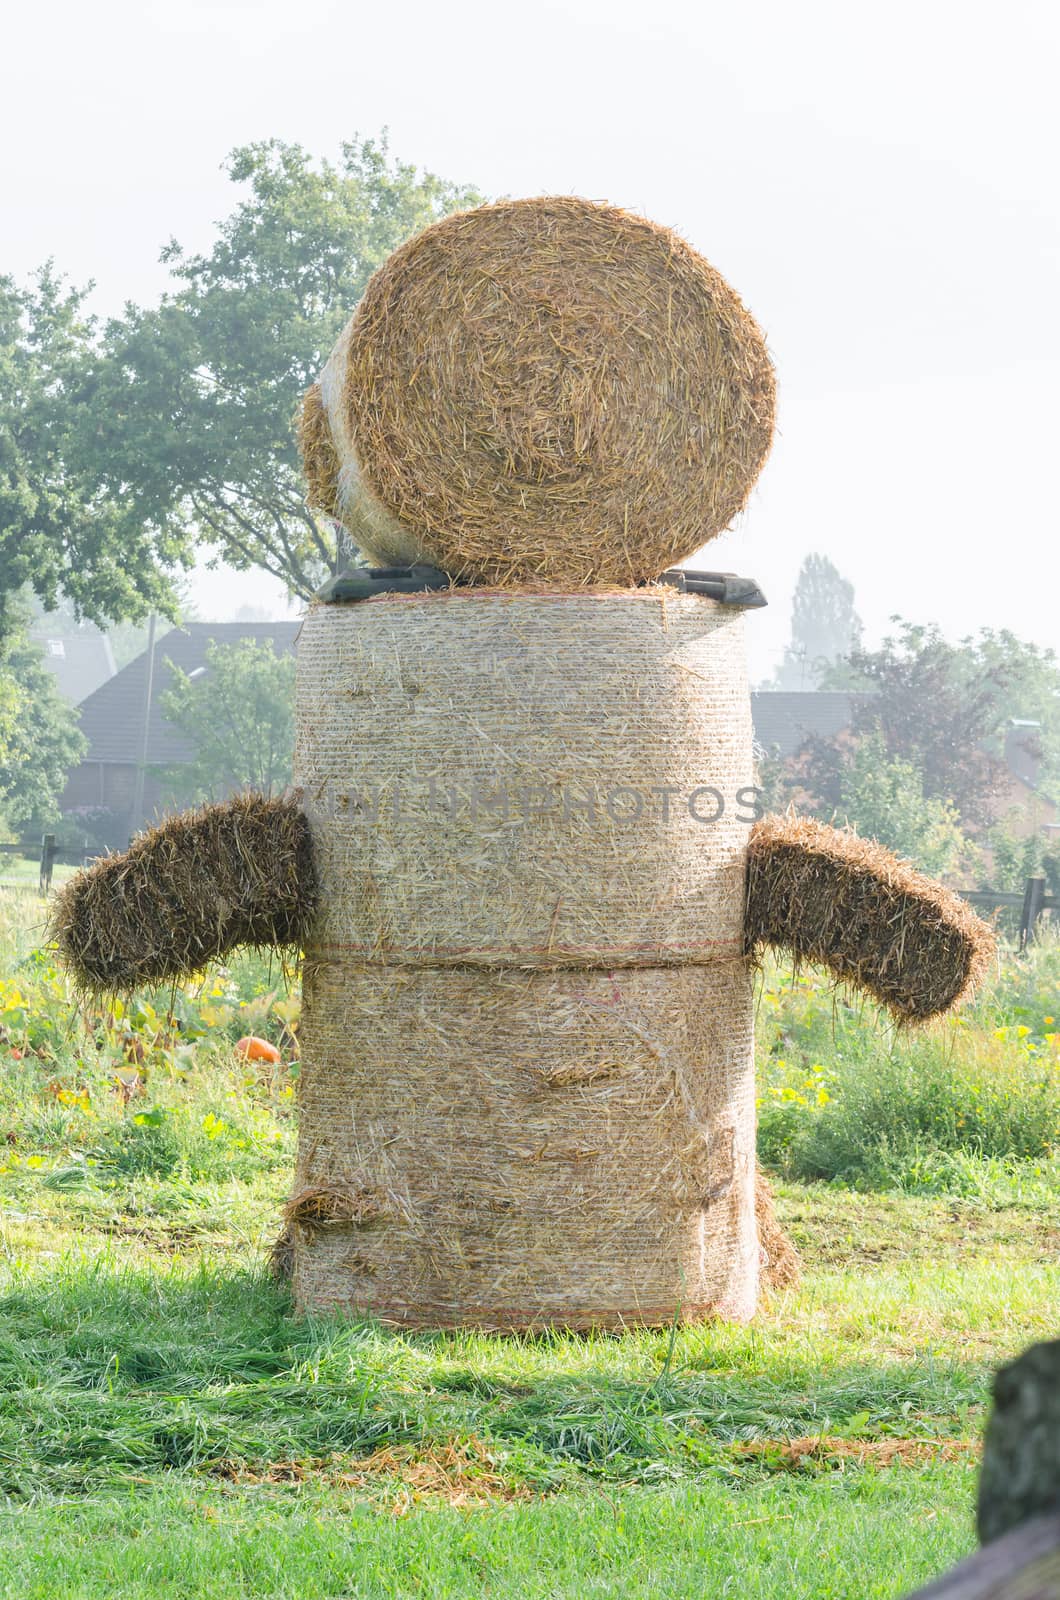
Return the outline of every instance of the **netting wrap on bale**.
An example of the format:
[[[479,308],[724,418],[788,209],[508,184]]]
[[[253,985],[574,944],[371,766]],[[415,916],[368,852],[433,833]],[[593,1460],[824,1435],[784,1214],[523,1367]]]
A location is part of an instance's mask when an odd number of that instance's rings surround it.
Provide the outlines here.
[[[739,794],[752,783],[750,719],[739,614],[703,597],[666,591],[512,593],[473,590],[314,607],[300,635],[295,778],[310,822],[320,897],[306,956],[299,1167],[290,1213],[295,1293],[302,1306],[367,1310],[414,1325],[607,1326],[708,1314],[749,1317],[757,1294],[751,998],[742,927],[748,818]]]
[[[508,587],[543,581],[584,585],[649,581],[728,525],[745,503],[772,441],[775,379],[761,330],[720,274],[673,232],[630,213],[570,196],[500,202],[444,219],[402,246],[376,273],[307,401],[301,432],[312,496],[324,511],[338,508],[355,541],[379,563],[430,561],[457,577]]]
[[[312,827],[321,896],[311,953],[382,963],[621,967],[739,958],[743,948],[743,888],[753,767],[741,612],[662,587],[631,592],[509,594],[477,590],[386,598],[350,606],[320,605],[309,612],[300,636],[295,780]]]
[[[712,1314],[743,1321],[755,1309],[759,1253],[754,1194],[754,1112],[751,987],[743,963],[600,971],[533,972],[364,966],[335,958],[306,971],[298,1171],[290,1207],[294,1293],[300,1306],[370,1313],[408,1325],[465,1325],[505,1331],[555,1325],[577,1328],[655,1325]]]

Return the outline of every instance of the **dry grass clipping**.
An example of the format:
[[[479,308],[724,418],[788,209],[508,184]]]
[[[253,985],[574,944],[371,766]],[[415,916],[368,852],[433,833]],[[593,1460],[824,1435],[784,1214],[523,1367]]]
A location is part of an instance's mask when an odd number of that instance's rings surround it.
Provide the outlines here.
[[[958,896],[911,868],[877,843],[809,819],[771,815],[755,825],[750,840],[746,926],[748,950],[769,946],[790,951],[798,962],[823,964],[839,979],[868,992],[902,1022],[921,1021],[946,1011],[964,999],[984,976],[996,951],[992,932]]]
[[[786,1440],[766,1439],[736,1442],[730,1447],[737,1456],[759,1459],[764,1466],[775,1471],[812,1471],[824,1468],[840,1470],[849,1465],[884,1469],[893,1467],[916,1468],[938,1461],[976,1463],[980,1453],[979,1441],[952,1438],[916,1439],[889,1437],[877,1439],[846,1438],[821,1435]]]
[[[284,1212],[285,1231],[296,1226],[320,1227],[332,1223],[350,1223],[361,1225],[387,1217],[391,1209],[385,1191],[362,1189],[354,1192],[340,1185],[319,1185],[298,1190],[287,1203]]]
[[[280,1460],[256,1467],[230,1460],[218,1461],[211,1469],[212,1475],[234,1483],[286,1485],[321,1484],[340,1489],[366,1489],[388,1481],[396,1485],[399,1494],[390,1509],[399,1516],[421,1499],[440,1499],[454,1507],[468,1508],[502,1500],[530,1499],[530,1491],[526,1486],[509,1484],[496,1470],[497,1458],[485,1441],[473,1435],[466,1439],[444,1441],[434,1444],[385,1446],[364,1458],[349,1459],[336,1454],[330,1457]]]
[[[323,398],[343,466],[340,493],[349,530],[378,561],[427,560],[459,578],[506,587],[531,582],[631,585],[650,580],[724,528],[744,506],[772,442],[775,379],[762,332],[723,277],[673,232],[627,212],[570,196],[502,202],[443,219],[398,249],[372,279],[322,378]]]
[[[177,816],[146,832],[124,854],[104,859],[70,880],[58,894],[49,924],[62,961],[86,991],[120,993],[138,985],[188,977],[241,945],[297,953],[316,909],[316,889],[308,824],[301,810],[289,801],[242,794],[226,802]]]

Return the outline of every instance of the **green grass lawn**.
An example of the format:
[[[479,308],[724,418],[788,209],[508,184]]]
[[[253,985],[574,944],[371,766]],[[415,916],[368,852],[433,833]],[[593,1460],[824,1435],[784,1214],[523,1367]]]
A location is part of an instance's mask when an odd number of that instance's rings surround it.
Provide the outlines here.
[[[971,1549],[975,1454],[991,1365],[1055,1329],[1060,1293],[1056,1224],[1031,1211],[980,1212],[962,1202],[783,1186],[780,1208],[806,1255],[805,1285],[774,1297],[752,1328],[711,1327],[601,1339],[402,1335],[373,1325],[299,1320],[260,1265],[285,1178],[281,1167],[266,1181],[185,1187],[155,1178],[101,1194],[47,1187],[32,1173],[20,1177],[0,1233],[5,1268],[0,1313],[0,1591],[6,1595],[112,1595],[158,1596],[597,1595],[899,1596]]]
[[[0,1375],[0,1595],[43,1596],[512,1597],[899,1597],[972,1549],[976,1453],[993,1366],[1060,1326],[1060,1186],[1049,1147],[1012,1158],[956,1143],[943,1163],[897,1164],[905,1108],[881,1132],[889,1159],[877,1170],[843,1119],[865,1071],[894,1076],[903,1046],[853,1015],[825,1038],[810,989],[794,990],[761,1025],[763,1094],[776,1165],[792,1174],[840,1146],[853,1166],[846,1185],[781,1178],[778,1211],[804,1256],[803,1285],[768,1297],[755,1323],[591,1338],[403,1334],[374,1324],[297,1318],[264,1264],[289,1182],[296,1113],[296,1071],[256,1072],[235,1062],[230,1040],[252,1030],[289,1044],[297,1006],[265,964],[248,962],[184,995],[141,997],[116,1015],[81,1018],[37,942],[21,896],[0,925]],[[1001,984],[972,1024],[990,1061],[1011,1036],[1010,1098],[1039,1093],[1034,1040],[1046,1040],[1057,960],[1050,952]],[[946,1112],[932,1147],[917,1122],[909,1136],[921,1158],[958,1132],[938,1062],[927,1118]],[[970,1097],[971,1059],[945,1047]],[[825,1075],[825,1097],[801,1089]],[[1014,1126],[1010,1103],[990,1113]]]
[[[39,882],[40,862],[39,857],[25,857],[2,853],[0,857],[0,888],[15,889],[31,889],[35,892]],[[53,883],[57,885],[67,880],[78,868],[62,863],[56,863],[53,867]]]

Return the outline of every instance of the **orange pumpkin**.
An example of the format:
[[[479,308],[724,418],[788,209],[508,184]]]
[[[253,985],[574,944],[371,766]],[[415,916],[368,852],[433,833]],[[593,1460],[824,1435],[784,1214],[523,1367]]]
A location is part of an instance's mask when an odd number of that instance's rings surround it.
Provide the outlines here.
[[[236,1054],[249,1061],[259,1061],[274,1064],[279,1064],[282,1058],[278,1049],[268,1041],[257,1036],[245,1036],[238,1041],[235,1046]]]

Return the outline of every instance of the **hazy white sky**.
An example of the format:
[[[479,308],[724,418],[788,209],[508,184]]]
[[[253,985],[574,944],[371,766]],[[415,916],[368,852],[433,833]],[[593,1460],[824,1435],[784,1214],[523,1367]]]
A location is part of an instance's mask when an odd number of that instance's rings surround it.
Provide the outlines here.
[[[755,575],[772,605],[748,619],[755,673],[766,671],[786,642],[791,585],[805,553],[825,551],[852,580],[871,636],[895,613],[940,623],[949,634],[1002,625],[1044,644],[1060,644],[1060,566],[1055,469],[1060,346],[1056,89],[1060,10],[1051,0],[891,0],[886,6],[817,0],[638,5],[612,0],[518,6],[490,3],[281,3],[62,2],[5,11],[0,146],[4,152],[0,269],[23,274],[50,255],[76,280],[96,279],[98,310],[157,296],[167,280],[156,255],[168,236],[202,249],[235,195],[219,167],[232,145],[275,135],[331,155],[344,137],[389,128],[393,153],[495,195],[572,191],[630,206],[677,228],[728,276],[766,329],[779,371],[780,437],[741,526],[709,546],[702,561]],[[203,615],[226,616],[241,603],[270,603],[279,592],[263,578],[205,575],[195,585]]]

